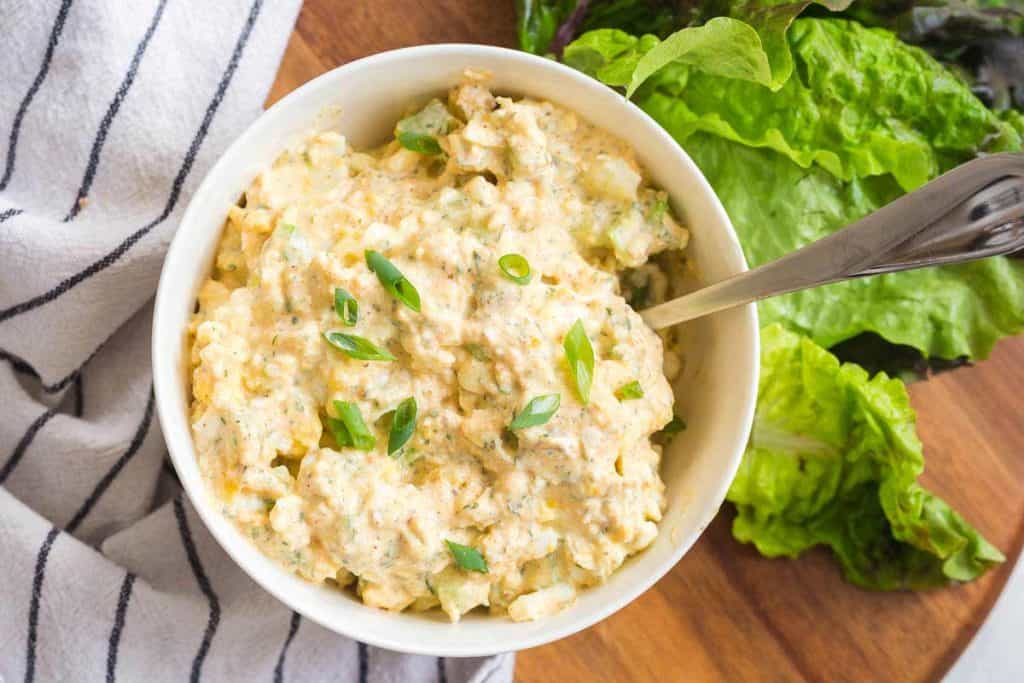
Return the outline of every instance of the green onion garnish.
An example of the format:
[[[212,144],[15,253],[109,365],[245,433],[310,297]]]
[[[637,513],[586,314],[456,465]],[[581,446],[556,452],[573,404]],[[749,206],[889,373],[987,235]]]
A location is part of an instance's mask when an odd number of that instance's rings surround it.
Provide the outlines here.
[[[364,255],[369,269],[374,272],[387,291],[413,311],[420,312],[420,297],[416,289],[394,264],[377,251],[367,250]]]
[[[595,360],[593,348],[587,336],[581,320],[578,319],[565,337],[563,344],[570,372],[575,382],[579,397],[583,404],[588,404],[593,377]]]
[[[462,346],[474,359],[483,362],[488,362],[491,360],[486,350],[482,345],[474,343],[467,343]]]
[[[529,262],[521,254],[510,253],[500,257],[498,261],[499,266],[503,274],[510,280],[521,285],[526,285],[532,280],[532,274]]]
[[[621,401],[639,399],[644,396],[644,392],[639,382],[635,380],[622,385],[615,393],[616,397]]]
[[[341,288],[335,288],[334,293],[334,307],[337,314],[346,326],[355,326],[358,320],[358,302],[350,293]]]
[[[446,543],[457,565],[464,570],[475,571],[481,573],[488,573],[488,567],[485,559],[481,553],[474,548],[454,542],[446,539]]]
[[[508,430],[516,430],[539,425],[546,423],[557,411],[560,405],[560,394],[549,394],[535,397],[529,401],[523,409],[508,426]]]
[[[344,352],[352,358],[361,360],[380,361],[392,361],[396,360],[395,356],[364,338],[339,332],[325,332],[324,336],[327,342],[336,348]]]
[[[388,442],[388,455],[393,456],[406,444],[413,434],[416,425],[417,415],[417,403],[414,397],[409,397],[401,402],[394,412]]]
[[[441,154],[442,150],[436,138],[430,135],[411,131],[402,131],[397,133],[397,138],[401,146],[412,151],[429,156],[433,156]]]
[[[364,451],[368,451],[374,448],[376,440],[364,422],[361,413],[357,404],[350,402],[335,400],[333,405],[340,418],[327,417],[328,425],[339,445],[343,447],[351,447]]]
[[[432,156],[441,154],[443,150],[436,137],[446,135],[458,123],[440,100],[433,99],[422,110],[399,121],[395,129],[396,138],[402,147],[421,154]]]
[[[651,205],[646,216],[647,220],[651,222],[658,222],[663,218],[669,207],[668,201],[665,199],[658,199],[655,203]]]
[[[669,437],[686,430],[687,426],[686,422],[677,416],[673,416],[673,418],[660,430],[659,434]]]

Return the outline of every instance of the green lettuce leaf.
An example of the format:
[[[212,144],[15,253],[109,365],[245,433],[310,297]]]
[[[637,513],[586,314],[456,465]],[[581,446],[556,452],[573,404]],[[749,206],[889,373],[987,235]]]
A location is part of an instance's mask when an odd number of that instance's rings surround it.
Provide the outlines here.
[[[846,281],[765,300],[758,305],[762,324],[777,322],[810,337],[826,348],[871,331],[890,342],[914,347],[930,358],[985,358],[998,339],[1024,330],[1024,260],[996,257],[957,266],[930,268]],[[755,266],[782,256],[874,211],[902,194],[891,175],[842,181],[819,167],[803,169],[784,156],[766,149],[752,148],[704,133],[688,137],[683,145],[711,183],[733,222],[750,265]],[[654,117],[675,136],[674,124],[657,112]]]
[[[542,55],[547,53],[559,27],[568,17],[576,7],[578,0],[516,0],[518,22],[517,31],[520,50]]]
[[[883,26],[896,32],[905,42],[922,47],[939,60],[949,65],[968,80],[976,94],[992,109],[1024,108],[1024,2],[1019,0],[862,0],[849,7],[848,15],[869,26]]]
[[[671,64],[689,66],[711,75],[728,79],[739,79],[765,85],[773,85],[773,76],[767,53],[758,32],[750,25],[742,21],[726,17],[717,17],[700,26],[680,30],[655,45],[637,60],[628,82],[627,96],[632,96],[640,85],[653,75]]]
[[[685,23],[684,3],[680,0],[592,0],[581,25],[583,31],[602,28],[615,28],[636,35],[653,34],[663,38]]]
[[[763,555],[795,557],[815,545],[831,546],[848,580],[865,588],[887,590],[935,586],[951,581],[969,581],[1004,559],[1001,553],[941,500],[915,483],[923,468],[922,446],[915,433],[915,419],[904,384],[881,373],[870,379],[862,368],[840,361],[807,338],[774,325],[762,330],[762,369],[755,426],[742,464],[727,496],[738,508],[732,531],[738,540],[754,543]]]
[[[846,20],[801,19],[794,23],[789,36],[797,77],[791,78],[776,93],[764,86],[763,74],[756,78],[752,58],[737,64],[738,56],[757,54],[757,49],[735,28],[710,50],[691,53],[690,68],[661,68],[656,79],[635,99],[659,121],[671,121],[676,138],[683,144],[690,134],[704,131],[754,147],[766,147],[784,154],[805,169],[816,163],[841,179],[891,174],[905,191],[917,188],[935,176],[981,153],[1018,150],[1021,146],[1021,133],[982,104],[965,83],[922,50],[903,43],[887,30],[866,28]],[[602,73],[617,73],[635,63],[631,84],[649,76],[644,62],[663,47],[699,29],[685,29],[650,50],[640,60],[625,52],[591,73],[601,79]],[[608,83],[620,86],[622,75]]]
[[[787,38],[787,32],[793,20],[812,4],[818,4],[834,11],[845,10],[853,0],[734,0],[726,2],[712,0],[703,6],[697,21],[707,23],[680,30],[655,47],[640,61],[627,89],[627,95],[631,96],[644,81],[670,64],[685,64],[694,66],[707,73],[746,80],[777,90],[789,79],[793,71],[793,60]],[[713,30],[702,30],[716,22],[720,25]],[[732,19],[736,23],[722,23],[725,18]]]
[[[1024,113],[1018,110],[1013,109],[1010,109],[999,112],[999,114],[1001,119],[1013,128],[1024,138]]]
[[[676,0],[517,0],[518,34],[520,49],[537,54],[560,53],[565,44],[582,32],[605,28],[613,28],[635,35],[652,34],[661,37],[667,36],[679,26],[680,15],[676,12]],[[580,13],[575,12],[582,4],[584,12]]]
[[[640,59],[653,47],[658,44],[658,39],[652,35],[635,36],[617,29],[597,29],[586,33],[566,47],[563,53],[563,62],[611,86],[624,86],[629,83]]]

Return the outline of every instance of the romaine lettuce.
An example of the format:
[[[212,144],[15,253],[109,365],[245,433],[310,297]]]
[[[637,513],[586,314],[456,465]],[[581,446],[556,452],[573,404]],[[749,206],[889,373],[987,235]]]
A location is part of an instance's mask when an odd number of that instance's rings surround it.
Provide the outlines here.
[[[727,496],[739,510],[732,529],[738,540],[754,543],[763,555],[795,557],[816,544],[831,546],[848,580],[867,589],[926,588],[952,580],[969,581],[1005,558],[943,501],[915,483],[924,468],[922,446],[915,433],[915,416],[903,383],[880,373],[872,378],[859,366],[843,363],[808,339],[773,324],[762,331],[762,370],[754,429],[742,464]]]
[[[716,18],[702,27],[682,30],[654,47],[638,46],[631,51],[607,54],[607,64],[586,70],[601,79],[604,73],[618,74],[616,79],[603,79],[611,85],[622,85],[626,68],[634,66],[629,86],[658,74],[652,85],[635,99],[660,122],[668,122],[681,144],[693,132],[708,132],[753,147],[766,147],[784,154],[805,169],[816,163],[840,179],[890,174],[909,192],[939,174],[981,153],[1019,150],[1022,144],[1019,132],[982,104],[963,81],[921,50],[903,43],[887,30],[866,28],[846,20],[803,19],[794,23],[789,35],[796,74],[776,92],[764,86],[771,82],[766,55],[752,29],[741,21]],[[593,38],[585,33],[576,43],[589,46]],[[567,49],[567,63],[575,48],[576,42]],[[617,36],[617,44],[624,45],[629,37]],[[691,67],[666,69],[669,64]],[[651,62],[668,47],[673,49]],[[646,52],[640,59],[632,52]]]
[[[891,343],[912,346],[929,358],[985,358],[999,338],[1018,333],[1024,326],[1024,261],[999,257],[953,266],[918,270],[846,281],[765,300],[758,305],[762,324],[781,323],[827,347],[872,331]],[[781,257],[881,207],[902,193],[890,175],[842,181],[819,167],[803,169],[784,156],[765,149],[754,149],[707,133],[688,137],[684,146],[712,184],[734,224],[749,262],[754,266]],[[670,132],[674,131],[669,119],[658,118]]]

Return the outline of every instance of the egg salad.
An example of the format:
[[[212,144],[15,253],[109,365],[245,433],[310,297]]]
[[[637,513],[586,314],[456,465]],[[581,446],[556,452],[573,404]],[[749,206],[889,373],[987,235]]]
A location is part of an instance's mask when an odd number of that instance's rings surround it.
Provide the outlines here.
[[[454,621],[478,606],[519,621],[549,616],[572,604],[581,588],[599,583],[654,540],[665,504],[655,435],[674,419],[670,381],[681,363],[626,301],[663,299],[667,283],[663,270],[647,261],[658,252],[683,250],[689,236],[624,142],[551,102],[495,96],[482,73],[468,72],[463,83],[399,121],[393,140],[373,151],[357,151],[337,132],[320,132],[282,153],[230,209],[210,278],[202,285],[190,331],[192,374],[191,424],[201,471],[220,508],[261,550],[309,581],[349,586],[366,604],[389,610],[441,608]]]

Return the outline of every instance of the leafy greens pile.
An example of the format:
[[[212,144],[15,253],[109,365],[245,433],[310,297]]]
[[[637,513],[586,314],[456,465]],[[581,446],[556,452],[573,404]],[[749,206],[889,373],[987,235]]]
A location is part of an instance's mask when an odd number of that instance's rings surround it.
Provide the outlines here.
[[[751,266],[770,261],[839,229],[961,163],[982,154],[1022,150],[1024,89],[1024,14],[1008,0],[801,0],[519,0],[519,36],[522,49],[552,56],[624,92],[674,136],[701,168],[729,213]],[[920,588],[973,579],[1004,557],[950,507],[916,483],[925,464],[904,382],[881,372],[944,366],[986,357],[998,339],[1024,330],[1024,260],[1001,257],[967,264],[857,279],[768,300],[758,305],[762,322],[762,372],[755,424],[743,463],[727,497],[738,509],[732,534],[768,556],[795,556],[815,545],[830,546],[849,581],[870,589]]]

